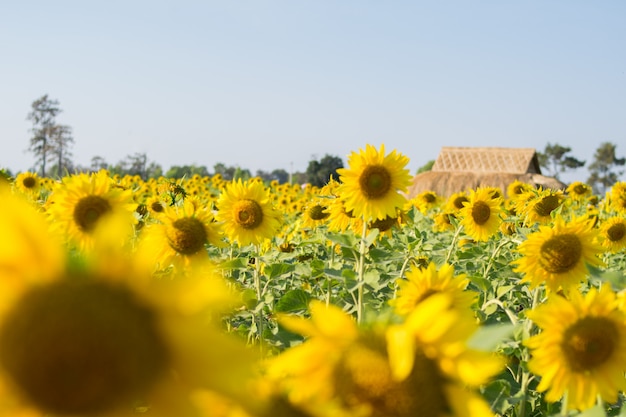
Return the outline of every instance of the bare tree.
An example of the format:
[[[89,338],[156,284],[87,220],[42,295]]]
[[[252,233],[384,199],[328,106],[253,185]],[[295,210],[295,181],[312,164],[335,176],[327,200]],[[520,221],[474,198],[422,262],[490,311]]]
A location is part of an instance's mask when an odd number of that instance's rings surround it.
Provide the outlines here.
[[[609,142],[602,142],[596,150],[594,156],[594,161],[588,166],[590,175],[587,181],[593,188],[596,193],[603,193],[615,183],[624,172],[617,168],[626,164],[626,158],[618,158],[616,155],[616,145]]]
[[[32,110],[27,116],[27,120],[30,120],[33,124],[31,131],[33,135],[30,140],[30,145],[29,150],[36,156],[36,163],[40,164],[42,177],[46,175],[46,164],[53,147],[51,143],[51,138],[55,125],[55,118],[61,111],[58,100],[53,100],[49,99],[47,94],[36,100],[31,104]]]
[[[53,125],[50,130],[50,135],[49,142],[51,150],[53,151],[56,158],[55,174],[60,177],[69,172],[72,168],[71,154],[70,147],[74,141],[71,127],[64,125]]]

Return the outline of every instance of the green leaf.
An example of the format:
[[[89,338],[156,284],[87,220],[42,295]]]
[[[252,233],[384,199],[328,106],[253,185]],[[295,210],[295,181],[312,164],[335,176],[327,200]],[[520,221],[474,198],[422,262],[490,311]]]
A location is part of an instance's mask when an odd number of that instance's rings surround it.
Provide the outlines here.
[[[379,263],[385,261],[389,261],[393,259],[395,254],[393,254],[389,251],[376,248],[373,248],[369,250],[368,254],[374,262]]]
[[[481,276],[468,276],[468,279],[475,285],[480,289],[483,291],[488,291],[491,287],[491,282],[483,277]]]
[[[248,259],[246,258],[236,258],[224,262],[220,264],[220,268],[225,269],[237,269],[246,268],[248,264]]]
[[[355,235],[328,233],[327,238],[332,242],[346,248],[355,248],[357,245],[357,241]]]
[[[252,289],[249,288],[242,291],[242,300],[247,308],[251,310],[252,309],[256,306],[257,302],[258,302],[256,292]]]
[[[579,414],[578,413],[578,417],[606,417],[606,414],[603,407],[601,405],[597,405],[593,407]]]
[[[626,288],[626,273],[622,271],[603,271],[600,269],[590,265],[586,265],[592,277],[599,279],[604,282],[608,282],[616,289],[620,290]]]
[[[379,229],[373,228],[370,232],[366,237],[365,242],[365,246],[368,247],[374,243],[378,236],[380,232]]]
[[[275,312],[292,312],[302,310],[306,310],[311,299],[310,295],[303,290],[299,289],[294,289],[286,292],[278,301],[275,305]]]
[[[474,349],[486,351],[492,351],[501,343],[512,336],[515,330],[516,326],[510,323],[502,324],[483,326],[478,329],[470,339],[468,342],[469,347]]]
[[[266,265],[264,269],[264,273],[271,279],[275,278],[282,275],[293,272],[295,268],[294,264],[279,263],[275,264]]]
[[[363,280],[366,284],[370,286],[376,290],[380,288],[381,287],[380,280],[380,272],[376,270],[369,270],[364,272],[363,276]]]

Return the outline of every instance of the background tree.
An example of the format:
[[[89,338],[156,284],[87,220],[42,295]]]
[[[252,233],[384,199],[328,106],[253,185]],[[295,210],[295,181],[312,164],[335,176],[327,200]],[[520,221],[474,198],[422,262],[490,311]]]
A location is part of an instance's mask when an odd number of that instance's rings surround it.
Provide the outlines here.
[[[54,156],[56,163],[51,169],[50,171],[51,176],[61,177],[73,171],[73,164],[71,158],[71,153],[70,148],[74,141],[71,127],[66,125],[56,125],[56,124],[51,127],[49,141],[50,149],[54,153],[50,156]]]
[[[336,171],[344,166],[342,159],[337,156],[332,156],[327,154],[319,161],[314,159],[309,162],[306,172],[306,181],[312,185],[320,187],[324,186],[329,182],[331,177],[338,181],[339,176]]]
[[[429,161],[419,168],[418,169],[415,174],[419,174],[419,173],[431,171],[433,166],[435,162],[435,160],[429,160]]]
[[[165,176],[168,178],[179,179],[184,177],[189,178],[196,174],[202,176],[208,176],[209,174],[208,170],[206,166],[186,165],[180,166],[174,165],[166,172]]]
[[[588,167],[590,174],[587,183],[592,186],[595,193],[600,194],[604,194],[608,188],[618,181],[618,177],[622,175],[624,171],[618,171],[616,167],[624,166],[626,162],[626,158],[616,158],[616,145],[609,142],[602,142],[596,150],[594,156],[594,160]]]
[[[27,120],[31,121],[33,125],[31,131],[33,135],[30,140],[30,145],[28,150],[34,154],[36,159],[36,164],[39,164],[41,168],[41,175],[46,177],[46,166],[49,156],[54,149],[51,139],[56,123],[56,117],[61,111],[58,100],[49,99],[47,94],[34,101],[31,105],[32,110],[27,116]]]
[[[108,164],[104,158],[100,156],[93,156],[91,160],[90,166],[90,170],[94,172],[96,172],[104,169],[108,169]]]
[[[548,143],[545,148],[543,153],[541,152],[537,152],[538,161],[541,167],[546,169],[546,174],[557,179],[559,178],[559,174],[570,170],[574,170],[584,166],[586,161],[581,161],[572,156],[566,154],[571,153],[571,148],[556,144],[552,144]]]

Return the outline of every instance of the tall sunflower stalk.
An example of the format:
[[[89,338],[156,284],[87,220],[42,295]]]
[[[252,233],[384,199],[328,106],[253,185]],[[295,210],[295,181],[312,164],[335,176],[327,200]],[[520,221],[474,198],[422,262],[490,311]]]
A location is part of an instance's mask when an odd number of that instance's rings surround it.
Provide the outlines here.
[[[367,237],[367,222],[363,221],[362,233],[360,241],[359,250],[359,256],[357,276],[357,321],[359,324],[362,320],[363,310],[363,294],[365,262],[365,255],[367,251],[366,239]]]
[[[354,152],[348,158],[349,168],[342,168],[337,170],[342,183],[338,189],[338,193],[345,205],[346,212],[350,212],[357,218],[363,218],[362,234],[359,249],[359,258],[357,272],[357,321],[361,321],[363,309],[363,279],[366,248],[366,235],[369,222],[373,220],[396,216],[398,208],[402,207],[407,200],[401,192],[405,192],[411,181],[411,176],[405,167],[410,159],[394,150],[386,156],[384,144],[378,150],[371,145],[367,145],[365,150],[361,149],[358,153]]]

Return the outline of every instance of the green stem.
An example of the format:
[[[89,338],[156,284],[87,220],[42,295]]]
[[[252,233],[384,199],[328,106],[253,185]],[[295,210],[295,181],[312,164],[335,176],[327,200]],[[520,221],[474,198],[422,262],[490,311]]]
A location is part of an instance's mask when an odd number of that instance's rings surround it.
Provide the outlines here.
[[[256,290],[257,300],[260,304],[262,298],[262,294],[260,274],[260,250],[259,246],[255,246],[256,255],[254,259],[254,264],[255,266],[253,275],[255,290]],[[262,338],[263,332],[263,309],[261,308],[258,313],[257,324],[257,332],[259,343],[260,348],[262,352],[263,346],[263,342]]]
[[[326,279],[327,283],[326,300],[325,299],[327,308],[330,304],[332,285],[331,279],[327,274]],[[334,268],[334,264],[335,252],[333,243],[330,243],[330,268]]]
[[[494,304],[500,307],[507,315],[512,324],[516,325],[518,321],[517,317],[512,311],[505,307],[503,303],[499,299],[495,298],[493,298],[484,303],[481,308],[483,310],[488,306],[492,304]]]
[[[566,390],[563,395],[562,399],[561,400],[561,406],[560,415],[563,416],[567,416],[568,414],[568,391]]]
[[[359,256],[358,269],[357,282],[358,286],[357,291],[357,323],[361,323],[362,319],[363,311],[363,286],[365,263],[366,241],[367,223],[363,217],[363,225],[359,251]]]
[[[462,227],[461,225],[458,225],[454,235],[444,262],[446,264],[448,264],[452,254],[456,246],[456,243],[460,234]]]
[[[505,240],[495,248],[492,254],[489,259],[486,267],[483,276],[486,280],[488,278],[488,274],[493,265],[495,259],[497,255],[502,248],[509,243],[510,243],[509,239]]]

